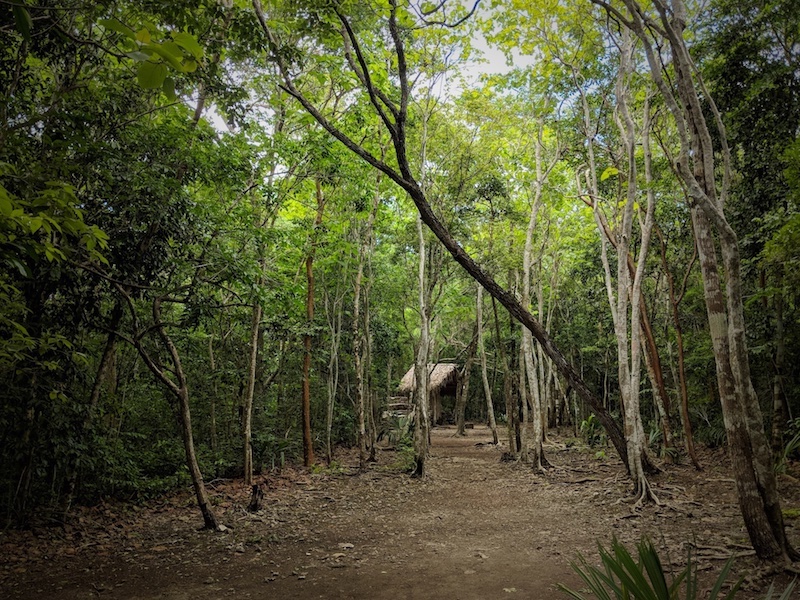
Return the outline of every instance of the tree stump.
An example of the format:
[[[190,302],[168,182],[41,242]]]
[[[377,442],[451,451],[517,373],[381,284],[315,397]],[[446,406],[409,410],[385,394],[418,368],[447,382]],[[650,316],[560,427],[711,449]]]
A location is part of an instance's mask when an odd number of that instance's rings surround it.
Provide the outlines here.
[[[251,498],[247,509],[250,512],[256,512],[260,509],[260,505],[264,495],[264,493],[260,485],[254,484],[252,488]]]

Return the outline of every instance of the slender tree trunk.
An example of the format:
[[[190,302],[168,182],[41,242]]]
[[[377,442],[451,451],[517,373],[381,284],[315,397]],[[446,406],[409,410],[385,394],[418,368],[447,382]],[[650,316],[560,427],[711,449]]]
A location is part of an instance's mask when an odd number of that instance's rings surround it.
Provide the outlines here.
[[[364,233],[359,235],[359,244],[358,265],[354,287],[353,332],[353,346],[356,383],[359,457],[359,468],[362,470],[366,469],[367,456],[367,425],[366,416],[371,410],[369,406],[369,392],[365,385],[365,372],[363,350],[364,335],[366,327],[362,327],[361,310],[361,292],[365,266],[371,246],[372,231],[380,199],[379,189],[382,177],[378,174],[372,205]]]
[[[366,468],[367,455],[366,438],[366,406],[362,349],[363,343],[361,325],[361,290],[364,266],[364,245],[363,240],[359,244],[359,252],[358,267],[354,285],[354,301],[352,330],[353,340],[353,355],[355,371],[356,404],[357,416],[357,440],[359,451],[359,469],[363,472]]]
[[[527,382],[528,394],[521,394],[523,398],[528,397],[532,399],[532,417],[528,418],[527,402],[523,402],[523,430],[527,437],[527,424],[529,420],[533,422],[533,440],[525,447],[523,455],[525,459],[530,460],[534,469],[538,471],[542,471],[543,455],[543,431],[541,415],[542,411],[538,373],[533,361],[533,355],[534,351],[532,333],[526,328],[522,326],[521,351],[521,359],[520,368],[527,376]],[[542,204],[542,160],[541,156],[542,136],[540,125],[536,146],[536,180],[534,184],[534,195],[527,229],[523,255],[522,290],[520,302],[525,309],[530,311],[531,301],[531,284],[533,253],[533,237],[536,226],[538,214]],[[520,382],[525,378],[521,377]],[[531,448],[533,453],[531,457]]]
[[[469,397],[469,392],[471,377],[471,373],[477,345],[477,336],[473,335],[470,343],[467,349],[467,355],[461,379],[456,408],[457,416],[457,435],[466,435],[465,425],[465,412]]]
[[[697,471],[702,470],[695,448],[691,423],[689,415],[689,406],[688,389],[685,366],[685,353],[683,339],[683,332],[680,317],[679,306],[685,294],[690,273],[697,258],[697,246],[693,242],[693,254],[684,276],[681,291],[676,291],[674,278],[667,261],[666,250],[666,241],[660,229],[655,228],[660,240],[661,258],[663,267],[667,280],[672,314],[676,337],[678,360],[678,374],[681,402],[681,407],[680,411],[686,452]]]
[[[529,430],[530,414],[529,407],[531,403],[530,393],[526,379],[525,347],[524,343],[520,343],[518,355],[518,373],[519,405],[521,409],[519,435],[519,451],[518,460],[527,464],[530,460],[530,451]]]
[[[415,384],[414,395],[415,417],[414,442],[414,467],[412,477],[422,478],[425,474],[425,464],[428,452],[429,422],[428,406],[429,394],[429,373],[428,366],[430,319],[426,291],[427,287],[425,274],[426,270],[426,256],[427,252],[421,218],[417,218],[417,228],[419,244],[419,264],[418,275],[420,322],[420,334],[415,363]]]
[[[205,529],[221,530],[222,528],[212,508],[198,463],[195,450],[191,418],[189,388],[178,350],[173,341],[168,334],[162,320],[162,306],[163,298],[157,297],[152,304],[153,327],[169,355],[172,366],[170,370],[174,375],[177,381],[172,380],[165,369],[151,357],[144,345],[136,321],[136,314],[132,299],[122,285],[114,284],[126,300],[134,323],[134,334],[132,338],[126,338],[136,349],[150,370],[169,390],[178,401],[178,413],[186,460],[199,508],[203,517]]]
[[[496,446],[499,442],[492,398],[492,392],[488,377],[487,368],[487,362],[483,336],[483,289],[479,284],[477,287],[477,306],[476,310],[477,328],[477,341],[481,364],[481,372],[489,426],[492,432],[493,442]]]
[[[212,384],[210,403],[210,438],[212,453],[216,459],[218,445],[217,434],[216,411],[216,403],[218,392],[218,380],[216,370],[216,364],[213,343],[214,336],[211,334],[208,339],[209,361],[209,367],[211,372]]]
[[[251,440],[252,436],[252,414],[255,385],[257,375],[258,341],[262,312],[260,303],[256,302],[252,310],[250,344],[250,354],[249,359],[247,389],[244,397],[242,430],[244,459],[244,484],[251,487],[253,483],[253,461]]]
[[[103,382],[116,354],[117,331],[123,312],[123,304],[119,301],[115,303],[107,326],[109,331],[90,395],[89,402],[80,428],[80,439],[86,442],[93,423],[103,386]],[[73,502],[77,485],[78,471],[76,461],[70,461],[67,468],[65,492],[61,502],[62,513],[66,517]]]
[[[329,466],[333,459],[332,432],[334,412],[339,376],[339,349],[343,325],[343,314],[342,299],[337,293],[331,305],[326,299],[326,306],[329,317],[331,345],[328,367],[327,386],[326,435],[326,460]],[[337,292],[339,286],[337,281]]]
[[[637,190],[637,171],[635,155],[635,126],[628,107],[629,94],[628,81],[632,72],[632,55],[633,49],[632,34],[625,28],[622,32],[622,45],[620,49],[620,66],[616,87],[616,94],[619,118],[618,124],[627,163],[627,178],[626,195],[617,242],[617,290],[615,302],[611,299],[612,309],[616,314],[614,321],[617,346],[620,391],[624,412],[625,436],[627,443],[629,468],[634,484],[634,492],[640,502],[650,499],[657,501],[644,471],[645,439],[640,410],[641,338],[640,318],[641,282],[643,277],[654,209],[654,197],[649,194],[646,224],[643,228],[637,269],[632,281],[627,263],[627,259],[632,241],[632,229]],[[628,318],[628,300],[630,296],[630,330]],[[630,331],[630,350],[628,337]]]
[[[503,370],[503,394],[506,416],[506,431],[508,443],[508,453],[510,458],[516,456],[518,449],[516,442],[515,422],[513,392],[512,372],[501,332],[496,302],[492,296],[492,305],[495,329],[495,333],[497,340],[496,346],[500,359]]]
[[[775,324],[774,337],[775,341],[774,368],[772,396],[773,406],[772,414],[771,443],[773,460],[776,465],[783,461],[784,441],[784,433],[788,417],[785,398],[783,391],[783,382],[782,378],[785,356],[785,341],[783,311],[783,298],[781,277],[779,275],[775,284],[778,289],[773,298],[775,318]]]
[[[307,331],[304,336],[303,384],[302,389],[302,420],[304,465],[309,468],[315,461],[311,423],[310,392],[310,376],[312,341],[312,335],[310,329],[313,325],[314,315],[314,284],[313,263],[319,231],[322,221],[325,202],[319,178],[315,180],[316,192],[317,210],[311,244],[306,260],[307,295],[306,300]]]

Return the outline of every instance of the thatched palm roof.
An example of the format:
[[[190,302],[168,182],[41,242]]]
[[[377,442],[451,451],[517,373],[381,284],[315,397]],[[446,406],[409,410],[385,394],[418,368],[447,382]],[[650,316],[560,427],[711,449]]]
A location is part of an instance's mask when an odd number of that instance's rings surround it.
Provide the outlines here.
[[[455,388],[458,377],[458,365],[451,363],[429,363],[428,370],[430,377],[429,388],[431,392],[439,392],[444,391],[444,388]],[[414,366],[413,365],[403,377],[398,387],[398,392],[402,394],[410,394],[413,390],[415,386]]]

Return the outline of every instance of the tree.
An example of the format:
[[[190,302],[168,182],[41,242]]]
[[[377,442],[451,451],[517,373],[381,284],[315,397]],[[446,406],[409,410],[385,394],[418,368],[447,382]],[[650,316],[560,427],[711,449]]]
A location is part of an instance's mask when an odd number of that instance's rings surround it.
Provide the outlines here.
[[[453,237],[433,211],[427,197],[412,173],[408,155],[407,134],[410,94],[409,68],[402,31],[405,23],[411,15],[392,1],[384,18],[396,59],[397,95],[394,100],[377,83],[350,21],[338,8],[333,8],[330,18],[338,20],[345,45],[353,48],[357,58],[353,68],[365,94],[390,136],[394,152],[395,167],[380,159],[354,140],[327,118],[298,86],[300,80],[284,56],[282,43],[269,23],[259,0],[254,0],[253,5],[261,27],[267,39],[269,50],[279,67],[286,91],[302,105],[326,131],[369,164],[383,173],[409,194],[420,214],[420,218],[434,234],[458,263],[532,333],[559,370],[578,394],[586,400],[605,427],[613,444],[627,464],[627,452],[620,429],[569,363],[538,321],[507,291],[503,289],[482,269]]]
[[[626,13],[602,0],[592,0],[637,37],[643,44],[652,78],[674,120],[680,136],[680,150],[674,166],[691,203],[691,212],[704,286],[708,316],[716,362],[718,386],[741,508],[751,541],[759,557],[766,559],[799,558],[786,539],[774,472],[758,399],[753,388],[747,351],[742,293],[741,264],[737,235],[726,218],[724,208],[730,185],[730,153],[721,117],[693,63],[684,35],[688,14],[682,0],[655,0],[653,13],[646,11],[634,0],[622,0]],[[710,126],[701,99],[701,95],[708,105],[721,148],[722,165],[716,160]],[[658,50],[663,42],[671,49],[670,79],[665,76],[667,66]],[[723,181],[719,190],[714,176],[718,165],[722,169]],[[726,284],[723,292],[719,274],[720,265],[724,268]],[[718,261],[714,233],[718,236],[722,265]]]

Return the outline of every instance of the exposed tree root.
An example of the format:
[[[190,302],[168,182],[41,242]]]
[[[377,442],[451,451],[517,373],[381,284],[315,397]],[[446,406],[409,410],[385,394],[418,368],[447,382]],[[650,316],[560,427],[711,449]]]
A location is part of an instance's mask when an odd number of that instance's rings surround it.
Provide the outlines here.
[[[663,504],[655,493],[651,485],[646,477],[640,477],[637,485],[638,493],[636,500],[633,507],[634,510],[638,510],[642,508],[645,503],[652,502],[657,506],[663,506]]]

